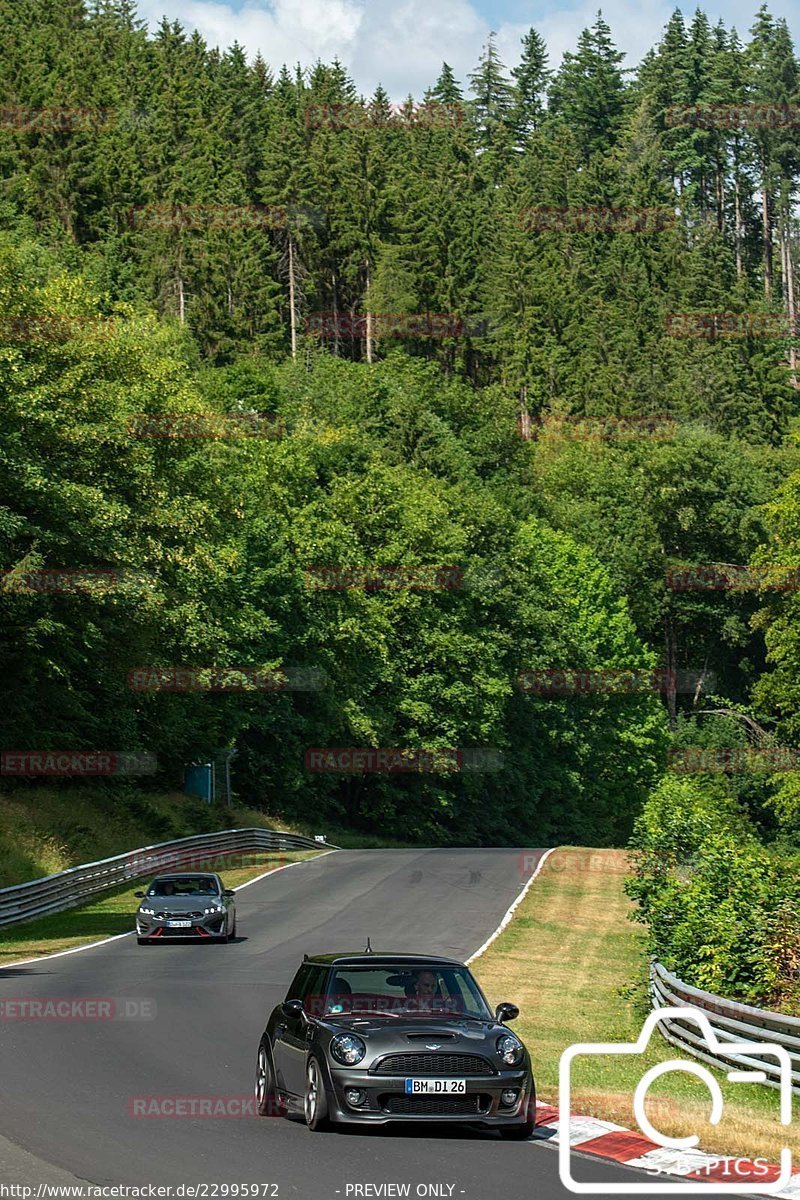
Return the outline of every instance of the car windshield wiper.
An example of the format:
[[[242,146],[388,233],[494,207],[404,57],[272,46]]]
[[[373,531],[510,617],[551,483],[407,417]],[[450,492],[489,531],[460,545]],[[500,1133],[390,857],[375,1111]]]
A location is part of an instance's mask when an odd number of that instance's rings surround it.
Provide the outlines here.
[[[348,1012],[335,1013],[335,1011],[326,1015],[341,1016],[352,1016],[358,1014],[369,1016],[376,1016],[397,1017],[407,1015],[404,1013],[389,1012],[384,1010],[351,1008]]]
[[[404,1015],[410,1015],[428,1018],[453,1017],[460,1019],[483,1022],[489,1018],[484,1018],[454,1010],[433,1009],[427,1010],[411,1009]]]

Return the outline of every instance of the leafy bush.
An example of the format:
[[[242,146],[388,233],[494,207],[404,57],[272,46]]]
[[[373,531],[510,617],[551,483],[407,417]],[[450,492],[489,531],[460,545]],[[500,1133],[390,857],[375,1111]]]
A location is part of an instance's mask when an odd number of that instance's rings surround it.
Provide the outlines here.
[[[634,852],[634,876],[625,884],[629,896],[639,902],[635,918],[648,925],[650,952],[686,982],[732,999],[791,1011],[800,1010],[800,886],[795,859],[781,850],[761,844],[748,817],[725,780],[667,778],[655,789],[636,823],[631,845]]]

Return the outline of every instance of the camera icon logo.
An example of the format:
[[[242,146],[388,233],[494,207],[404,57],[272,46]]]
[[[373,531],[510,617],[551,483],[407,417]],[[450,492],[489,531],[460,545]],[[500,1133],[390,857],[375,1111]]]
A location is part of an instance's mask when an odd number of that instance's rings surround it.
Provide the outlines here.
[[[707,1016],[700,1010],[687,1007],[666,1007],[650,1012],[635,1043],[584,1043],[571,1046],[561,1055],[559,1077],[559,1174],[562,1185],[572,1193],[591,1195],[639,1193],[654,1194],[687,1193],[687,1182],[651,1183],[644,1182],[612,1183],[578,1181],[573,1177],[570,1135],[572,1062],[580,1056],[641,1055],[646,1051],[655,1028],[663,1020],[691,1021],[699,1027],[705,1055],[734,1060],[726,1076],[730,1082],[763,1083],[768,1079],[760,1059],[777,1059],[779,1079],[779,1116],[781,1125],[789,1126],[792,1114],[792,1064],[788,1051],[782,1046],[754,1041],[720,1041]],[[655,1080],[674,1070],[694,1075],[705,1083],[711,1095],[710,1123],[716,1125],[722,1119],[724,1104],[719,1083],[709,1070],[699,1062],[674,1058],[658,1064],[645,1072],[634,1091],[633,1110],[642,1133],[658,1147],[676,1151],[689,1151],[698,1146],[698,1136],[668,1137],[655,1128],[646,1115],[645,1104],[648,1090]],[[719,1193],[738,1195],[773,1194],[785,1188],[792,1178],[791,1148],[784,1146],[780,1152],[780,1176],[768,1183],[761,1183],[751,1175],[729,1183],[697,1182],[702,1194]],[[736,1069],[735,1063],[746,1069]]]

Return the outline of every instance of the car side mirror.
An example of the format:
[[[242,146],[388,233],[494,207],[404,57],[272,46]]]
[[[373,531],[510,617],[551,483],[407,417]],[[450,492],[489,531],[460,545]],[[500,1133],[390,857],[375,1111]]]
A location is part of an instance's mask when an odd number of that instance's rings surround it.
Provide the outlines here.
[[[146,894],[144,891],[136,891],[134,894],[135,898],[144,898]]]
[[[224,898],[225,897],[230,898],[235,896],[235,891],[231,889],[225,889],[222,894]]]
[[[519,1009],[516,1005],[505,1002],[498,1005],[495,1013],[497,1021],[501,1024],[514,1020],[519,1016]]]
[[[302,1001],[298,999],[290,999],[282,1003],[281,1008],[284,1016],[290,1019],[296,1019],[304,1015],[304,1010]]]

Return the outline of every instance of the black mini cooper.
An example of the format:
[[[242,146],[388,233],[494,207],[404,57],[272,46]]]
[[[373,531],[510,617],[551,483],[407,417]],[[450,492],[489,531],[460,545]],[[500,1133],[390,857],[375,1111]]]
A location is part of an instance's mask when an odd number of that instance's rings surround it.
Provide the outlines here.
[[[425,956],[370,953],[306,956],[288,990],[285,1000],[273,1010],[259,1044],[255,1096],[260,1115],[303,1116],[312,1131],[343,1123],[374,1124],[401,1121],[466,1122],[496,1128],[505,1138],[522,1139],[531,1136],[535,1121],[535,1090],[529,1051],[503,1024],[519,1015],[515,1005],[500,1003],[494,1015],[468,967],[453,959]]]

